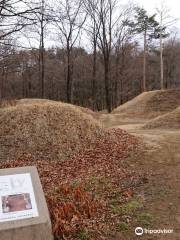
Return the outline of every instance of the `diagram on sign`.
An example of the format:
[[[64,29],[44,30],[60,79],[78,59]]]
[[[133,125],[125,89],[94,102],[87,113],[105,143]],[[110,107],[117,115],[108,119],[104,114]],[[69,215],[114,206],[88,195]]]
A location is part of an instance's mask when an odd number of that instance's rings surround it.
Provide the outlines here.
[[[19,220],[27,218],[31,218],[39,216],[38,215],[37,205],[36,202],[34,192],[31,179],[31,175],[28,173],[24,174],[18,174],[12,175],[0,176],[0,222]]]

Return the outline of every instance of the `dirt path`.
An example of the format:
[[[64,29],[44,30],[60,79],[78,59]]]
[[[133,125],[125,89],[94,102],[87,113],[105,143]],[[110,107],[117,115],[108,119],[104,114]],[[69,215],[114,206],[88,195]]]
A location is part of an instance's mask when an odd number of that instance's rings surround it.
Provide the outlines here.
[[[146,146],[144,149],[143,154],[134,159],[130,159],[128,163],[131,168],[136,169],[142,173],[142,175],[148,172],[148,176],[143,185],[138,188],[136,195],[140,197],[143,202],[143,207],[135,213],[135,220],[132,220],[131,227],[119,235],[119,239],[131,240],[138,239],[179,240],[180,238],[180,131],[164,130],[161,129],[157,130],[140,130],[139,127],[148,120],[138,119],[128,119],[121,118],[121,116],[117,114],[111,114],[107,115],[103,114],[100,118],[106,127],[120,127],[137,136],[142,139]],[[135,235],[134,230],[137,226],[148,229],[173,229],[173,233],[169,234],[144,234],[140,237]]]

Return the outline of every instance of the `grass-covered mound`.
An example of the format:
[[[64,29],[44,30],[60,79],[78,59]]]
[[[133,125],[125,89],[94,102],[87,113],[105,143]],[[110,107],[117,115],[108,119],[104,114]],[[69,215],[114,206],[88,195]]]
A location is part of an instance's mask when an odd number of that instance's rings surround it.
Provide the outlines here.
[[[141,128],[143,129],[154,129],[158,128],[163,129],[180,129],[180,106],[173,111],[165,114],[149,121]]]
[[[94,119],[90,114],[83,113],[79,108],[72,105],[59,102],[44,100],[32,100],[30,101],[26,100],[20,101],[15,104],[11,104],[0,108],[0,143],[1,147],[0,152],[0,159],[2,160],[13,159],[25,152],[32,153],[40,158],[56,160],[63,160],[82,150],[91,146],[97,138],[103,137],[105,133],[99,122]]]
[[[114,109],[113,113],[120,114],[122,114],[126,116],[137,117],[149,118],[153,118],[158,116],[169,112],[177,108],[180,104],[180,89],[172,89],[170,90],[160,90],[145,92],[139,95],[133,99],[122,105]]]

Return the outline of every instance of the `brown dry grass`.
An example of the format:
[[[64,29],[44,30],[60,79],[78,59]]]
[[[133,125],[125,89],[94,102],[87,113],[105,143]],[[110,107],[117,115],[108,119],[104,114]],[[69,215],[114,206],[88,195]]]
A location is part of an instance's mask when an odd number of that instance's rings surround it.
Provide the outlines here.
[[[3,108],[0,108],[0,159],[3,160],[12,159],[16,158],[24,152],[32,153],[38,156],[39,158],[55,160],[63,160],[75,154],[92,145],[95,139],[104,136],[105,133],[100,123],[91,116],[82,112],[79,108],[72,105],[59,102],[44,100],[20,100],[18,104],[14,104],[14,106],[9,105]]]
[[[27,98],[25,99],[21,99],[16,101],[16,104],[31,104],[38,103],[42,104],[49,103],[62,103],[62,102],[46,99],[33,99]],[[83,107],[79,106],[76,106],[78,109],[84,113],[89,115],[96,119],[98,119],[99,115],[98,112],[95,112],[88,108]]]
[[[38,104],[55,103],[61,103],[63,102],[53,100],[45,99],[28,98],[23,98],[25,99],[15,100],[17,99],[5,100],[0,101],[0,108],[3,108],[12,106],[28,104],[35,104],[40,103]],[[91,109],[79,106],[75,106],[84,113],[91,115],[93,118],[98,119],[99,119],[99,113],[97,112],[92,111]]]
[[[165,114],[154,119],[149,121],[149,122],[142,127],[142,129],[152,129],[159,128],[164,129],[162,128],[171,129],[180,129],[180,106],[173,111]]]
[[[14,99],[10,100],[1,100],[0,103],[0,108],[3,108],[11,106],[15,106],[17,104],[17,100],[12,100]]]
[[[173,89],[171,90],[160,90],[145,92],[141,94],[132,100],[120,106],[113,111],[113,113],[125,115],[123,116],[130,116],[148,118],[150,119],[169,112],[172,111],[177,108],[180,104],[180,89]]]
[[[130,170],[126,160],[136,155],[139,147],[139,140],[120,129],[105,131],[99,122],[91,116],[91,111],[63,103],[44,100],[21,100],[14,106],[9,106],[0,109],[0,164],[0,168],[19,167],[33,165],[37,166],[45,194],[50,213],[54,236],[58,239],[63,239],[72,240],[79,239],[80,233],[86,230],[88,237],[82,235],[82,239],[109,240],[110,234],[116,232],[116,225],[126,217],[122,214],[114,214],[112,210],[111,203],[114,196],[117,198],[118,205],[124,204],[133,199],[134,191],[141,182],[139,175],[134,171]],[[1,162],[1,160],[14,160],[12,161]]]

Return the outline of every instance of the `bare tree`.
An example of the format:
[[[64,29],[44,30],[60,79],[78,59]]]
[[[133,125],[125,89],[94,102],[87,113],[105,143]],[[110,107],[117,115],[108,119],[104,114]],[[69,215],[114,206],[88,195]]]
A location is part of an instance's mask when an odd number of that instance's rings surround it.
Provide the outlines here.
[[[62,46],[64,46],[66,50],[67,58],[67,69],[66,74],[67,74],[66,78],[67,84],[67,102],[71,103],[72,102],[72,98],[73,76],[73,48],[80,35],[80,32],[84,23],[86,19],[86,15],[84,15],[83,8],[83,1],[81,0],[59,0],[56,5],[55,10],[54,17],[54,21],[59,33],[59,37],[61,41]]]
[[[12,48],[10,45],[7,46],[0,44],[0,100],[2,100],[5,96],[5,82],[7,81],[5,81],[7,77],[7,65],[6,60],[9,56],[11,54]]]
[[[103,54],[104,66],[105,87],[106,99],[106,103],[109,114],[110,113],[112,109],[111,99],[111,95],[110,76],[110,62],[112,47],[112,31],[115,24],[112,22],[113,18],[113,13],[116,3],[116,1],[106,0],[100,0],[99,5],[97,9],[101,25],[100,24],[99,39],[100,43],[99,46]]]
[[[114,33],[114,37],[113,44],[115,59],[115,82],[114,91],[115,97],[114,104],[115,108],[119,103],[119,96],[117,95],[120,95],[120,102],[122,105],[123,101],[123,73],[125,66],[124,67],[125,62],[124,62],[127,46],[129,45],[132,35],[129,27],[127,23],[131,18],[133,10],[133,6],[130,5],[130,6],[123,8],[121,13],[120,18],[116,26]],[[119,89],[119,82],[120,84],[120,92]]]
[[[14,0],[1,0],[0,3],[0,22],[1,26],[0,33],[0,41],[12,34],[20,31],[26,26],[34,23],[33,13],[38,9],[36,8],[29,8],[29,7],[25,0],[18,0],[20,1]]]
[[[160,25],[157,38],[158,37],[160,41],[160,62],[161,84],[161,89],[164,89],[164,69],[163,52],[163,39],[167,37],[168,37],[169,34],[165,33],[166,29],[167,28],[173,24],[176,20],[171,18],[170,13],[170,9],[166,6],[165,1],[161,1],[160,6],[157,8],[156,9],[159,19]]]
[[[35,24],[29,28],[30,32],[34,34],[33,38],[38,38],[39,48],[39,59],[38,63],[39,71],[39,88],[41,92],[41,98],[45,98],[45,52],[45,41],[47,25],[52,21],[51,10],[50,12],[50,7],[46,2],[45,0],[37,0],[39,1],[34,1],[30,2],[28,6],[32,8],[37,8],[37,11],[32,12],[34,13]],[[26,34],[28,39],[29,37],[29,32],[27,33],[26,31],[25,36]]]
[[[26,27],[35,23],[35,20],[33,16],[34,12],[38,10],[38,7],[32,8],[27,4],[26,0],[0,0],[0,26],[1,24],[0,33],[0,42],[3,47],[3,49],[11,49],[11,46],[15,45],[14,44],[14,38],[12,38],[12,35],[19,33],[20,31]],[[2,99],[4,90],[6,71],[7,73],[7,68],[4,64],[4,60],[2,60],[6,57],[4,56],[1,51],[0,55],[2,66],[1,64],[2,74],[0,88],[0,96]]]
[[[45,18],[48,16],[45,16],[45,1],[43,0],[41,0],[40,5],[40,10],[38,18],[40,26],[40,31],[39,35],[40,35],[39,54],[39,78],[41,85],[41,97],[44,98],[45,96],[45,71],[44,52],[45,48],[44,41],[44,32],[46,24],[48,20]]]
[[[89,6],[89,0],[84,0],[85,11],[87,12],[89,18],[85,27],[86,32],[90,39],[91,45],[92,43],[93,55],[93,60],[92,75],[92,79],[91,83],[92,89],[91,93],[92,103],[92,108],[95,109],[96,101],[96,88],[97,62],[97,53],[98,47],[97,43],[98,41],[98,37],[100,25],[100,20],[96,19],[97,18],[96,13],[96,8],[97,0],[91,0],[91,4]]]
[[[45,96],[45,89],[44,91],[45,85],[45,71],[44,54],[44,30],[46,22],[45,19],[45,2],[46,1],[42,0],[40,2],[40,11],[38,17],[39,22],[40,26],[40,31],[39,35],[40,35],[39,54],[39,81],[41,84],[41,97],[44,98]]]
[[[111,98],[111,94],[110,73],[110,67],[111,69],[110,63],[112,48],[112,41],[113,31],[115,26],[119,19],[119,15],[118,14],[116,18],[116,12],[115,12],[117,5],[117,1],[115,0],[97,0],[94,6],[94,2],[91,0],[88,1],[91,15],[98,29],[98,46],[103,56],[104,74],[105,89],[106,97],[106,105],[109,113],[112,109]]]

